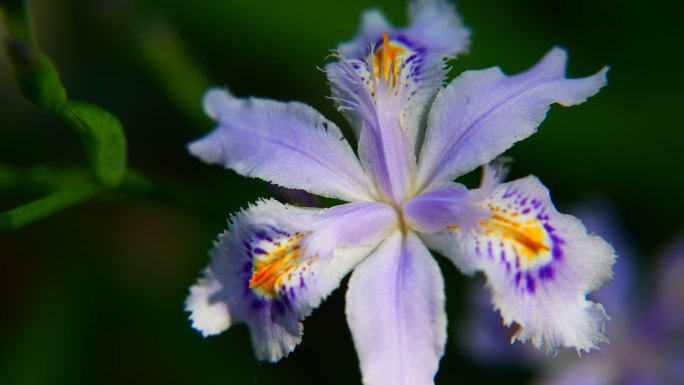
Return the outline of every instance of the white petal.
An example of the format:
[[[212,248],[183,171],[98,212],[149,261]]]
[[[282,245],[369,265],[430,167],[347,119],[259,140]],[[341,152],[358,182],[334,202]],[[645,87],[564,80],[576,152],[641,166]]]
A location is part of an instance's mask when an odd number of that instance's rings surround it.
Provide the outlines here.
[[[210,270],[204,271],[204,277],[199,279],[197,283],[190,288],[190,294],[186,300],[186,310],[191,313],[190,317],[193,328],[201,332],[205,337],[218,334],[231,327],[231,320],[226,303],[213,301],[212,296],[219,292],[223,286],[213,275]]]

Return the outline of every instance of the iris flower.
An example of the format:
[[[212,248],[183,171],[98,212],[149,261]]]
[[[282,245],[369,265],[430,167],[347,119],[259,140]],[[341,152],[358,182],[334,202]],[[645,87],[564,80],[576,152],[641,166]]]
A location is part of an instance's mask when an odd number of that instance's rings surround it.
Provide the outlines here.
[[[601,305],[587,301],[585,295],[610,279],[614,250],[598,236],[588,235],[580,220],[556,212],[546,188],[533,176],[504,184],[500,166],[487,166],[481,187],[470,191],[454,179],[490,162],[515,143],[535,132],[552,103],[570,106],[584,102],[605,84],[606,68],[589,77],[570,79],[565,77],[566,53],[555,47],[532,69],[510,77],[497,68],[464,72],[444,88],[447,61],[468,49],[469,34],[451,4],[443,0],[416,0],[409,3],[410,26],[395,29],[378,11],[366,11],[357,37],[339,46],[333,61],[325,67],[335,101],[359,137],[356,153],[335,124],[304,103],[235,97],[223,89],[212,89],[204,96],[204,110],[219,123],[214,131],[189,145],[190,152],[207,163],[218,163],[244,176],[261,178],[271,183],[349,202],[327,209],[300,208],[265,199],[230,217],[228,230],[220,236],[210,253],[211,261],[197,284],[192,287],[186,303],[194,327],[206,336],[217,334],[242,321],[248,325],[257,359],[274,362],[289,354],[302,340],[303,321],[353,269],[346,294],[346,316],[357,351],[364,384],[432,384],[447,338],[443,278],[429,248],[443,254],[465,273],[485,272],[494,302],[507,324],[518,323],[516,338],[553,351],[562,346],[588,351],[604,340],[602,329],[607,317]]]

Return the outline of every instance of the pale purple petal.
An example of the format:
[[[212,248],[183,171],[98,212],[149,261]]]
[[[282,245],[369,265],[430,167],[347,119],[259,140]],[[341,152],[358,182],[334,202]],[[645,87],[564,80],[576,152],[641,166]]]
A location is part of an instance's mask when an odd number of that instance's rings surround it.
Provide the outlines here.
[[[641,324],[639,332],[653,340],[665,341],[673,335],[678,334],[684,336],[684,237],[681,237],[669,245],[659,257],[656,265],[654,281],[654,296],[649,302]],[[684,357],[684,348],[680,348],[680,354]]]
[[[449,225],[456,223],[462,228],[466,223],[468,228],[474,226],[480,218],[486,215],[486,211],[473,204],[473,195],[465,186],[455,183],[450,183],[419,195],[403,203],[402,208],[405,221],[409,227],[420,234],[434,234],[442,231]]]
[[[448,71],[444,63],[444,58],[453,59],[460,54],[468,51],[470,43],[470,30],[465,27],[454,6],[451,2],[444,0],[414,0],[409,2],[409,15],[410,25],[404,30],[400,31],[400,35],[407,41],[415,42],[417,55],[415,59],[416,63],[413,77],[417,80],[410,87],[410,92],[402,116],[402,125],[409,134],[412,142],[418,151],[424,134],[428,110],[436,94],[441,88]]]
[[[451,260],[464,273],[469,275],[475,273],[478,267],[475,259],[463,258],[456,252],[460,249],[459,240],[451,234],[455,232],[468,232],[477,227],[479,221],[489,215],[489,210],[480,207],[480,203],[487,198],[500,184],[507,172],[505,162],[495,162],[483,167],[482,181],[479,189],[468,190],[462,185],[455,183],[449,183],[422,193],[407,201],[402,206],[405,223],[420,236],[429,249],[439,252]]]
[[[416,170],[416,161],[413,145],[407,133],[400,127],[401,108],[400,101],[390,96],[384,84],[378,84],[378,94],[371,95],[365,84],[368,78],[358,74],[355,68],[359,64],[350,62],[342,58],[339,63],[330,64],[326,68],[331,83],[338,85],[332,89],[337,100],[344,100],[345,105],[344,109],[351,114],[352,122],[358,121],[360,125],[360,138],[358,147],[359,157],[364,167],[372,177],[383,200],[398,202],[407,195]]]
[[[363,12],[361,20],[361,24],[356,36],[352,40],[338,44],[338,50],[341,56],[348,58],[358,59],[363,58],[369,54],[370,45],[380,40],[385,32],[394,31],[395,29],[387,20],[380,10],[374,9]]]
[[[410,40],[418,42],[429,52],[439,53],[450,58],[454,58],[459,54],[468,51],[470,43],[470,30],[465,27],[454,6],[451,2],[444,0],[410,0],[408,14],[411,25],[401,32]]]
[[[443,282],[437,263],[415,234],[408,232],[405,237],[398,231],[381,245],[379,249],[358,266],[352,275],[347,293],[347,318],[359,358],[364,385],[426,385],[433,384],[439,361],[443,353],[446,340],[446,318],[444,310]]]
[[[535,66],[526,72],[513,76],[505,76],[499,68],[464,72],[437,95],[428,116],[428,130],[419,156],[418,191],[450,181],[497,157],[516,142],[533,134],[553,103],[570,106],[582,103],[589,97],[597,93],[606,82],[607,67],[589,77],[574,79],[565,78],[566,52],[559,48],[554,48]]]
[[[360,59],[368,55],[370,45],[378,46],[382,44],[383,33],[388,32],[393,36],[399,36],[402,40],[412,42],[420,46],[421,50],[452,58],[459,54],[467,51],[470,43],[470,30],[464,26],[453,4],[444,0],[414,0],[409,2],[408,12],[409,26],[404,28],[397,28],[391,25],[380,11],[375,9],[369,10],[363,13],[360,27],[358,33],[352,40],[339,44],[338,49],[342,56],[352,59]]]
[[[364,15],[362,27],[356,38],[350,42],[340,45],[338,62],[329,64],[326,68],[333,96],[359,136],[359,155],[365,168],[373,177],[384,199],[399,202],[408,194],[416,169],[415,151],[425,124],[427,109],[442,84],[445,74],[445,59],[465,50],[470,32],[464,28],[452,5],[444,1],[419,1],[411,6],[411,25],[403,29],[392,28],[376,10]]]
[[[603,327],[608,318],[601,305],[586,300],[586,294],[605,284],[611,277],[611,267],[615,260],[614,250],[597,235],[588,235],[582,223],[574,217],[558,213],[551,202],[548,191],[535,177],[528,177],[513,182],[500,184],[478,205],[490,214],[478,222],[478,227],[469,231],[461,231],[457,223],[444,229],[443,233],[433,235],[443,246],[449,244],[445,239],[453,238],[452,249],[439,250],[456,262],[457,266],[466,268],[466,272],[483,271],[492,294],[494,307],[499,309],[506,325],[516,324],[520,327],[513,338],[523,341],[530,340],[536,346],[552,353],[562,346],[588,351],[606,340],[603,334]]]
[[[204,106],[207,113],[220,124],[211,134],[190,144],[189,149],[192,154],[209,163],[219,163],[245,176],[257,177],[285,187],[301,189],[316,194],[351,201],[372,199],[372,189],[357,158],[337,126],[310,107],[298,102],[283,103],[271,100],[251,98],[244,99],[234,97],[224,90],[212,89],[205,95]]]
[[[228,231],[220,236],[210,254],[213,259],[197,284],[191,288],[186,304],[194,327],[206,336],[220,333],[235,323],[244,322],[249,326],[255,354],[259,360],[276,361],[291,352],[300,341],[303,331],[301,322],[327,296],[338,286],[342,278],[363,258],[373,251],[397,226],[397,216],[392,207],[379,203],[352,203],[323,210],[297,208],[281,204],[276,201],[263,201],[232,217]]]

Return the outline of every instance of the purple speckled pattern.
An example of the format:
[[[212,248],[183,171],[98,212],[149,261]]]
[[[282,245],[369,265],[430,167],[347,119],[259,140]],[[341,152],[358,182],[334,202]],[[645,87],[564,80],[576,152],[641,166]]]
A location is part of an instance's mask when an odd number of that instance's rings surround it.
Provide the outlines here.
[[[546,213],[549,209],[542,200],[526,195],[509,185],[505,188],[500,188],[499,194],[495,191],[482,205],[496,208],[495,212],[496,217],[501,219],[493,226],[487,223],[471,235],[475,253],[479,257],[485,257],[493,261],[498,257],[498,262],[504,265],[506,273],[516,289],[524,293],[535,294],[540,281],[554,281],[557,265],[562,261],[564,240],[558,235],[550,221],[550,216]],[[539,243],[539,250],[533,250],[525,242]],[[532,230],[539,239],[531,239],[524,233]],[[482,242],[486,242],[486,252],[483,256]],[[523,266],[521,261],[526,261]]]
[[[256,356],[263,360],[274,361],[288,354],[300,342],[303,330],[301,322],[359,261],[360,257],[367,255],[392,228],[393,211],[386,206],[370,202],[353,203],[322,210],[303,209],[284,205],[274,201],[264,201],[232,217],[228,231],[220,236],[210,254],[212,259],[203,279],[191,291],[187,305],[192,311],[193,325],[207,335],[219,333],[235,322],[245,322],[249,327]],[[278,282],[271,288],[267,284],[252,281],[256,274],[258,261],[266,261],[265,266],[278,266],[275,271],[265,274],[265,282]],[[231,317],[220,325],[207,324],[207,317],[217,317],[211,309],[226,311]],[[343,246],[344,250],[335,253],[328,242]],[[290,260],[286,256],[296,251],[296,257]],[[279,266],[278,261],[286,261]]]
[[[608,318],[602,306],[586,299],[586,295],[607,281],[611,276],[611,267],[615,257],[612,248],[598,236],[590,235],[578,219],[557,212],[545,187],[534,176],[504,183],[486,175],[496,170],[486,170],[482,188],[468,192],[469,196],[461,200],[477,206],[488,213],[474,227],[466,228],[458,225],[458,217],[454,216],[454,224],[446,225],[444,230],[421,235],[427,245],[448,257],[465,273],[484,272],[492,297],[492,303],[499,311],[506,325],[516,324],[518,328],[513,340],[530,341],[536,346],[552,352],[561,346],[571,346],[579,350],[590,350],[606,340],[603,334],[604,325]],[[432,198],[433,211],[446,206],[440,202],[448,201],[445,196],[442,200]],[[411,215],[420,215],[417,211],[411,210]]]

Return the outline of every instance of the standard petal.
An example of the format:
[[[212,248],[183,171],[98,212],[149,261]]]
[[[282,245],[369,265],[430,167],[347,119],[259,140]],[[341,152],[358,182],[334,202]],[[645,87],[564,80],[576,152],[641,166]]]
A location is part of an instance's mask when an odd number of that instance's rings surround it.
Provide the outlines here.
[[[566,106],[578,105],[595,94],[606,84],[607,67],[590,77],[571,79],[565,78],[566,51],[555,47],[535,66],[526,72],[510,77],[503,74],[499,68],[464,72],[437,95],[428,116],[428,129],[419,157],[419,167],[417,183],[418,191],[450,181],[497,157],[516,142],[532,135],[544,118],[551,104],[557,103]]]
[[[405,237],[399,232],[395,232],[380,248],[357,267],[350,280],[346,298],[348,322],[359,358],[364,385],[422,385],[433,384],[439,361],[443,353],[446,340],[446,319],[444,308],[443,282],[437,263],[416,235],[409,231]]]
[[[370,9],[362,13],[361,24],[359,30],[353,40],[338,44],[338,50],[343,57],[352,58],[362,58],[368,55],[371,44],[376,42],[382,37],[384,32],[390,31],[395,29],[387,20],[380,10],[374,9]]]
[[[303,330],[301,322],[328,295],[338,286],[340,281],[360,260],[371,252],[397,225],[396,213],[391,207],[378,203],[352,203],[324,210],[304,209],[284,205],[274,201],[263,201],[231,218],[228,231],[220,236],[211,253],[211,263],[198,283],[191,288],[186,304],[194,327],[206,335],[218,334],[237,322],[245,322],[249,327],[256,356],[259,360],[275,361],[288,354],[300,342]]]
[[[418,62],[413,76],[416,80],[415,85],[409,85],[411,96],[407,98],[406,106],[402,118],[402,125],[409,134],[416,151],[419,150],[424,135],[428,110],[436,94],[441,88],[448,70],[444,63],[444,58],[455,59],[458,55],[468,51],[470,44],[470,31],[463,23],[456,10],[455,6],[446,0],[411,0],[409,4],[409,10],[408,14],[410,21],[409,27],[401,32],[401,36],[405,36],[408,41],[416,42],[418,54],[414,60]]]
[[[365,13],[361,29],[355,39],[339,46],[339,62],[329,64],[326,69],[331,86],[333,97],[352,124],[360,138],[359,155],[364,166],[373,176],[384,199],[400,202],[410,191],[410,181],[414,178],[416,166],[415,152],[425,126],[427,108],[442,84],[446,73],[445,60],[465,50],[468,44],[469,32],[462,24],[452,5],[445,1],[417,1],[410,6],[411,23],[407,28],[399,29],[391,27],[380,13],[373,11]]]
[[[416,170],[416,160],[414,146],[410,136],[401,124],[403,105],[401,98],[395,96],[388,83],[395,82],[388,77],[380,76],[380,72],[384,71],[384,66],[378,70],[379,81],[373,74],[376,69],[368,68],[366,63],[360,60],[351,61],[341,57],[339,62],[328,65],[326,71],[333,87],[333,97],[342,105],[340,108],[360,132],[358,150],[361,162],[372,178],[383,200],[397,202],[407,195]],[[395,83],[394,87],[405,90],[405,88]]]
[[[479,221],[477,227],[468,231],[462,231],[458,223],[445,227],[443,232],[424,237],[428,246],[437,248],[466,272],[483,271],[492,292],[494,306],[500,311],[506,325],[516,324],[520,326],[514,337],[523,341],[531,340],[535,346],[552,353],[562,346],[588,351],[604,341],[603,326],[608,319],[601,305],[586,300],[586,294],[605,284],[612,276],[611,268],[616,258],[612,247],[597,235],[588,235],[582,223],[574,217],[558,213],[551,202],[548,191],[535,177],[529,177],[499,185],[478,205],[489,213]]]
[[[470,30],[464,25],[453,4],[445,0],[410,0],[408,14],[410,21],[410,26],[402,32],[410,39],[420,43],[428,52],[437,52],[449,58],[454,58],[459,54],[468,51],[470,43]]]
[[[375,9],[365,11],[362,16],[361,25],[357,34],[352,40],[339,44],[338,49],[343,57],[358,59],[363,58],[369,54],[369,49],[371,45],[379,46],[383,39],[383,33],[388,32],[393,36],[399,36],[399,39],[417,43],[422,50],[452,58],[459,54],[467,51],[470,43],[470,30],[464,26],[453,4],[445,0],[411,0],[408,8],[409,26],[405,28],[396,28],[390,24],[381,12]]]
[[[408,194],[410,183],[416,173],[416,158],[410,138],[400,124],[402,105],[384,91],[382,96],[366,88],[365,83],[370,75],[362,76],[356,73],[361,64],[342,59],[339,63],[330,64],[326,68],[329,80],[338,86],[333,86],[333,94],[335,99],[344,104],[341,109],[346,112],[351,121],[361,127],[359,143],[359,157],[364,167],[372,177],[383,200],[397,202]]]
[[[418,0],[409,2],[409,26],[402,28],[394,28],[377,9],[364,12],[360,29],[355,38],[338,46],[339,56],[352,65],[342,69],[336,63],[327,67],[333,95],[347,114],[358,133],[361,129],[359,114],[348,110],[350,100],[359,98],[355,94],[362,90],[376,100],[381,96],[392,97],[403,130],[407,133],[412,144],[417,144],[420,134],[424,128],[427,109],[442,83],[446,74],[445,59],[454,58],[459,54],[467,51],[470,41],[470,31],[464,26],[453,5],[446,0]],[[358,90],[348,86],[350,78],[339,74],[348,70],[359,76],[356,80]]]
[[[213,132],[189,145],[190,153],[209,163],[219,163],[245,176],[257,177],[285,187],[302,189],[315,194],[351,201],[372,199],[372,190],[354,153],[337,126],[310,107],[298,102],[283,103],[271,100],[251,98],[246,99],[236,98],[224,90],[212,89],[205,95],[204,106],[207,113],[220,124]]]

